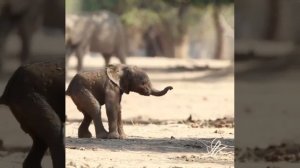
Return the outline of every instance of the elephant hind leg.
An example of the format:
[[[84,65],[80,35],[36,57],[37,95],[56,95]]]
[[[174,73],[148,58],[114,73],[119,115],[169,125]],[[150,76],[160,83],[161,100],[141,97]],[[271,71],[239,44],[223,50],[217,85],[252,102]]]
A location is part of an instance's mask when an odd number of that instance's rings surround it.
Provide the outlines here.
[[[53,167],[56,168],[65,167],[65,159],[64,136],[64,126],[62,122],[57,114],[44,97],[44,96],[37,93],[29,93],[24,95],[18,95],[21,101],[11,102],[15,106],[11,106],[11,109],[20,121],[22,128],[26,128],[25,132],[26,131],[33,137],[38,137],[33,139],[34,143],[33,147],[28,157],[24,163],[24,165],[32,165],[32,160],[36,161],[35,165],[40,164],[41,159],[46,148],[45,146],[49,147],[52,159]],[[32,168],[36,166],[34,166],[27,166]]]
[[[41,162],[47,148],[47,145],[40,139],[33,137],[33,145],[23,164],[23,168],[41,168]]]
[[[53,166],[53,168],[64,168],[65,166],[65,147],[63,137],[64,139],[64,135],[60,137],[62,138],[57,138],[56,136],[56,142],[55,140],[50,143],[49,147],[51,155]]]
[[[107,132],[104,127],[102,122],[100,105],[96,98],[93,95],[89,90],[85,89],[82,90],[72,95],[72,99],[73,101],[76,105],[78,110],[82,112],[85,115],[83,116],[87,116],[92,119],[95,127],[96,137],[97,138],[106,138],[107,136]],[[85,120],[85,121],[82,122],[83,128],[88,124],[83,122],[89,121],[87,117]]]
[[[92,120],[92,119],[89,115],[85,114],[83,114],[84,116],[83,120],[78,130],[78,137],[81,138],[91,138],[92,136],[91,132],[89,130],[89,126]]]

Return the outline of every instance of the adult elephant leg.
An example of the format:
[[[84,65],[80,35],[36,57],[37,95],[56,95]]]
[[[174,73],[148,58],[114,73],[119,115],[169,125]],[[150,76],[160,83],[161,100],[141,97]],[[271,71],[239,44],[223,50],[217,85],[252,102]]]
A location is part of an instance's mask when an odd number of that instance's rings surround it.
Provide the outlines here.
[[[82,112],[83,114],[88,116],[91,118],[92,118],[95,128],[96,136],[96,138],[107,138],[107,132],[104,127],[102,122],[100,105],[96,98],[86,89],[79,91],[76,95],[72,96],[72,98],[74,102],[77,106],[78,110]],[[80,130],[77,131],[80,132]],[[82,121],[85,122],[87,121]]]
[[[47,148],[47,145],[40,139],[33,136],[32,135],[33,143],[32,147],[31,149],[23,164],[23,168],[41,168],[41,162]]]
[[[109,64],[111,58],[111,54],[102,54],[104,58],[105,62],[105,66],[106,68]]]
[[[76,52],[77,62],[77,72],[80,72],[82,69],[83,64],[83,60],[82,55],[81,55],[77,53]]]
[[[43,4],[42,1],[39,1],[34,4],[30,5],[29,9],[27,9],[27,12],[23,13],[22,19],[18,22],[18,32],[21,39],[22,46],[20,55],[21,63],[24,64],[28,63],[31,50],[31,46],[32,38],[33,34],[41,27],[43,15],[42,17],[43,8]]]
[[[125,56],[120,56],[119,59],[122,64],[126,64],[126,61]]]
[[[8,37],[10,33],[14,27],[13,23],[5,18],[1,18],[0,16],[0,73],[2,72],[3,66],[3,56],[5,55],[4,52],[5,52],[4,49],[5,44]]]
[[[86,50],[84,48],[80,48],[76,50],[75,54],[77,58],[78,62],[77,67],[77,72],[80,72],[82,70],[83,66],[83,57],[85,53]]]
[[[19,56],[21,61],[21,64],[26,64],[28,61],[30,53],[31,48],[32,34],[31,30],[26,26],[21,26],[19,29],[19,34],[21,41],[22,46],[21,51]]]
[[[66,46],[66,51],[65,58],[65,62],[66,68],[68,64],[71,56],[73,55],[71,54],[75,54],[71,51],[70,52],[71,49],[70,48]]]
[[[5,36],[4,38],[4,34],[2,37],[0,34],[0,74],[2,72],[3,68],[3,57],[5,54],[4,55],[5,50],[4,52],[4,47],[7,37]],[[8,35],[8,32],[7,33]]]
[[[92,118],[87,114],[83,113],[84,117],[82,122],[78,130],[78,137],[81,138],[91,138],[92,136],[91,132],[89,130],[89,126],[92,120]]]
[[[120,52],[119,50],[116,56],[118,57],[118,58],[120,62],[120,63],[125,64],[126,64],[126,58],[125,51],[120,50]]]

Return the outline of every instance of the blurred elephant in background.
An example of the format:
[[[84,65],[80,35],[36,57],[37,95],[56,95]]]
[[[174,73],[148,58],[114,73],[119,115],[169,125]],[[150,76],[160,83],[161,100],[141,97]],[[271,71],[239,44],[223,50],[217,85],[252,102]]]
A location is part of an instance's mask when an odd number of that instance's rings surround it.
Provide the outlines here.
[[[0,3],[0,57],[2,54],[4,45],[8,37],[12,31],[16,30],[21,41],[22,47],[19,56],[20,56],[21,64],[27,63],[30,55],[31,43],[33,34],[42,26],[49,28],[59,29],[64,31],[65,26],[65,4],[64,0],[1,0]],[[2,58],[0,58],[0,72],[2,68]]]
[[[71,15],[67,16],[66,21],[66,33],[65,37],[66,41],[66,57],[69,58],[73,53],[78,59],[77,71],[81,71],[83,64],[83,57],[88,51],[96,53],[100,53],[104,56],[106,66],[109,64],[111,56],[117,56],[121,63],[126,64],[126,42],[124,28],[118,16],[108,11],[101,11],[99,12],[90,13],[82,15]]]

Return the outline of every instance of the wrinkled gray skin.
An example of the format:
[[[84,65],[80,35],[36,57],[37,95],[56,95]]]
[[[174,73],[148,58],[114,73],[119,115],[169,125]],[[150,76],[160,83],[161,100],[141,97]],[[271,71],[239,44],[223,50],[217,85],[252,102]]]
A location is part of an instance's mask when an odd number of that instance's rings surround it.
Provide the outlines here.
[[[16,30],[20,38],[22,47],[19,56],[22,65],[28,62],[30,54],[31,44],[33,34],[42,26],[49,28],[59,29],[64,31],[65,25],[65,18],[64,20],[65,12],[65,5],[64,0],[1,0],[0,3],[0,73],[2,69],[2,60],[1,55],[3,55],[3,48],[7,39],[11,32]]]
[[[78,130],[78,138],[90,138],[92,136],[88,129],[92,119],[94,124],[96,133],[96,138],[122,139],[126,138],[123,128],[121,113],[121,106],[120,104],[123,93],[129,94],[130,91],[135,92],[145,96],[162,96],[172,89],[171,85],[160,91],[153,88],[149,78],[146,73],[136,66],[127,66],[123,64],[117,64],[115,65],[110,65],[105,69],[97,71],[83,72],[79,73],[72,79],[66,92],[66,94],[70,96],[77,107],[79,111],[83,112],[84,118]],[[107,132],[103,126],[100,109],[105,103],[109,126],[109,132]]]
[[[64,61],[59,63],[43,62],[22,66],[16,70],[16,71],[10,79],[0,100],[0,103],[8,106],[19,123],[23,131],[29,134],[33,141],[33,145],[28,155],[23,163],[24,168],[41,168],[41,161],[48,147],[51,154],[53,166],[55,168],[65,168],[65,162],[64,132],[65,112],[65,70]]]
[[[126,45],[124,29],[122,24],[118,16],[110,12],[106,11],[102,11],[100,12],[91,13],[83,15],[71,15],[67,16],[66,21],[66,33],[65,37],[66,41],[66,57],[68,58],[73,54],[77,57],[78,63],[77,67],[77,71],[81,71],[83,64],[83,57],[88,51],[96,53],[101,53],[105,60],[105,66],[108,65],[112,56],[116,56],[122,64],[126,64]]]

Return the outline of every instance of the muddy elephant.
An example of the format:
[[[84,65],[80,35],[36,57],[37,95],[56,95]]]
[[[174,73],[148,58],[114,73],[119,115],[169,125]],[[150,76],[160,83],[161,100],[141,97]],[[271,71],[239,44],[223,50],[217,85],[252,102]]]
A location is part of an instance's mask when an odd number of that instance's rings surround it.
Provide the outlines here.
[[[25,64],[29,61],[29,57],[31,53],[31,43],[33,35],[37,30],[43,26],[49,28],[58,29],[64,32],[65,24],[65,2],[62,0],[2,0],[0,3],[0,56],[3,54],[3,50],[5,43],[9,36],[13,31],[17,31],[17,35],[20,37],[21,43],[21,50],[19,54],[21,64]],[[2,58],[0,57],[0,72],[2,69]]]
[[[76,106],[77,106],[78,110],[82,112],[84,116],[83,120],[78,130],[78,138],[89,138],[92,136],[88,129],[92,119],[95,127],[96,138],[122,139],[126,138],[123,128],[121,113],[121,100],[123,93],[129,94],[131,92],[135,92],[145,96],[164,96],[169,90],[174,89],[170,86],[169,86],[160,91],[153,88],[148,75],[141,69],[135,66],[130,66],[122,64],[116,64],[114,65],[110,65],[104,69],[97,71],[90,71],[78,73],[71,81],[66,92],[66,94],[70,96]],[[109,132],[107,132],[103,126],[100,108],[105,104],[109,127]]]
[[[16,70],[10,79],[0,100],[0,103],[8,106],[19,123],[23,131],[29,134],[33,141],[33,144],[30,151],[23,164],[23,168],[37,168],[41,167],[41,160],[48,147],[50,150],[53,166],[55,168],[61,168],[65,167],[64,129],[65,115],[65,69],[64,60],[58,63],[50,62],[41,62],[22,66]]]
[[[77,71],[81,71],[83,64],[83,57],[88,51],[96,53],[100,53],[103,55],[105,62],[105,66],[108,65],[112,56],[116,56],[122,64],[126,64],[126,42],[124,28],[118,16],[110,12],[106,11],[102,11],[98,12],[81,15],[71,15],[67,16],[66,21],[66,33],[65,37],[66,41],[66,48],[67,52],[66,57],[68,58],[72,55],[76,55],[78,62]]]

